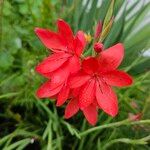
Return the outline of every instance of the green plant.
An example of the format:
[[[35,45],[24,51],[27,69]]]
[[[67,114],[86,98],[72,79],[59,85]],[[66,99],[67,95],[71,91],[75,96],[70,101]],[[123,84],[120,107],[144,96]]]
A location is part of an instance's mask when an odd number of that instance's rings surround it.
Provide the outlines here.
[[[134,76],[134,83],[132,87],[117,90],[120,106],[120,114],[115,118],[107,117],[102,111],[99,118],[99,122],[95,128],[88,125],[81,114],[69,120],[63,120],[63,109],[55,107],[54,102],[48,99],[42,100],[37,99],[34,94],[40,83],[42,83],[43,78],[38,75],[34,72],[34,67],[46,54],[44,48],[34,34],[34,28],[37,26],[56,29],[55,22],[59,17],[64,19],[71,24],[75,32],[79,29],[81,29],[90,34],[94,31],[96,24],[98,20],[104,21],[107,12],[110,5],[110,0],[103,0],[102,5],[98,7],[98,0],[87,0],[84,6],[82,0],[66,0],[62,1],[36,0],[36,4],[34,0],[6,0],[0,2],[2,22],[0,28],[0,42],[1,47],[0,56],[0,128],[0,149],[8,150],[35,149],[49,150],[58,149],[115,149],[135,149],[144,150],[149,149],[150,115],[149,107],[150,101],[150,96],[148,92],[150,90],[149,69],[150,58],[143,55],[144,51],[150,48],[149,33],[150,35],[150,26],[147,24],[138,29],[137,28],[148,12],[150,8],[150,3],[145,4],[139,0],[135,1],[129,9],[128,7],[127,0],[121,0],[115,1],[113,14],[114,18],[114,22],[109,33],[104,41],[105,47],[108,47],[118,42],[123,42],[126,49],[126,55],[123,63],[120,69],[124,69]],[[128,113],[138,113],[142,113],[142,118],[138,121],[134,121],[128,120]],[[132,13],[134,8],[141,3],[139,11],[128,17]],[[92,42],[88,47],[89,51],[85,51],[85,55],[91,54]],[[131,102],[135,102],[139,107],[132,107]]]

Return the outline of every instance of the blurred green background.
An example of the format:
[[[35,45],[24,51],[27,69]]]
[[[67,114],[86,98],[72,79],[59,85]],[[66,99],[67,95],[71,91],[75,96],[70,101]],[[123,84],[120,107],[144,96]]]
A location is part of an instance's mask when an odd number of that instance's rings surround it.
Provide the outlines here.
[[[150,27],[148,19],[150,11],[150,2],[145,0],[134,0],[130,1],[124,0],[115,0],[113,15],[115,17],[114,22],[110,31],[104,42],[106,48],[111,46],[118,42],[123,42],[125,46],[125,58],[120,68],[130,73],[134,78],[134,83],[131,87],[120,89],[116,89],[118,95],[120,112],[116,118],[112,118],[99,111],[99,120],[96,127],[92,127],[83,119],[83,115],[79,114],[68,120],[64,120],[63,116],[64,112],[64,108],[55,108],[55,102],[47,99],[43,100],[38,100],[35,95],[36,90],[45,79],[35,73],[34,69],[38,62],[44,58],[49,53],[46,49],[40,42],[34,33],[34,27],[49,28],[56,31],[56,21],[59,17],[65,20],[72,26],[74,32],[80,29],[93,36],[95,27],[98,20],[104,21],[106,15],[112,0],[0,0],[0,88],[0,149],[5,150],[58,150],[64,149],[67,150],[103,150],[107,149],[116,150],[149,150],[150,148],[150,62],[150,56],[144,55],[146,51],[150,49]],[[126,120],[130,114],[140,114],[141,118],[135,122]],[[85,55],[89,54],[93,51],[90,43],[88,47],[85,51]]]

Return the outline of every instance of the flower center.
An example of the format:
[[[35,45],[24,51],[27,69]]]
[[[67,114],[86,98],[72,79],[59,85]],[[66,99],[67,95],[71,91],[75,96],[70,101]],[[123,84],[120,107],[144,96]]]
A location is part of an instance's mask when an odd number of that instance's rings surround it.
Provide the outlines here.
[[[100,75],[97,73],[93,73],[92,77],[93,76],[95,78],[96,78]]]

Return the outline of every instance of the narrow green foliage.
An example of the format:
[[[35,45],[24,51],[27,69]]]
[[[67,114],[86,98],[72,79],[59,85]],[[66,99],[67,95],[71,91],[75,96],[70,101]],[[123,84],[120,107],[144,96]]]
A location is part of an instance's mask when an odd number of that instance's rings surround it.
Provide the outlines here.
[[[111,18],[110,22],[108,24],[102,31],[99,41],[101,42],[105,41],[104,40],[107,36],[108,35],[113,23],[114,19],[115,18]]]
[[[102,0],[100,6],[98,0],[89,0],[85,1],[79,0],[65,0],[61,1],[57,0],[27,0],[4,0],[0,2],[0,15],[1,19],[0,26],[0,150],[34,150],[61,150],[65,149],[82,150],[105,150],[109,149],[116,150],[149,150],[150,130],[150,79],[150,60],[149,56],[142,55],[146,50],[150,49],[150,42],[149,38],[150,32],[150,27],[148,23],[141,26],[150,10],[150,2],[145,5],[145,1],[137,0],[128,8],[128,0]],[[119,42],[123,43],[125,47],[125,57],[120,69],[128,72],[134,77],[134,83],[131,87],[115,89],[117,93],[119,101],[119,114],[116,118],[109,117],[103,112],[99,110],[99,120],[96,126],[92,127],[83,118],[82,112],[68,120],[64,120],[64,107],[55,107],[55,100],[43,99],[38,99],[35,95],[36,90],[45,80],[35,72],[34,68],[49,52],[44,47],[35,35],[34,30],[35,27],[49,28],[56,31],[56,22],[57,18],[61,18],[67,21],[73,29],[75,34],[77,30],[84,30],[84,32],[92,36],[92,41],[86,47],[84,55],[87,56],[92,53],[94,41],[93,38],[95,26],[100,19],[103,23],[103,28],[100,40],[107,48]],[[128,117],[129,113],[136,114],[142,113],[141,119],[136,121],[131,121]],[[135,14],[134,9],[139,6]]]
[[[108,24],[112,19],[114,6],[114,0],[111,0],[111,2],[106,15],[103,23],[103,29],[105,29],[108,25]]]
[[[126,12],[126,4],[125,7],[124,7],[121,15],[119,19],[115,21],[114,22],[114,23],[111,29],[109,34],[108,35],[108,36],[105,41],[105,47],[107,48],[116,43],[117,41],[120,37],[123,32],[125,20]]]

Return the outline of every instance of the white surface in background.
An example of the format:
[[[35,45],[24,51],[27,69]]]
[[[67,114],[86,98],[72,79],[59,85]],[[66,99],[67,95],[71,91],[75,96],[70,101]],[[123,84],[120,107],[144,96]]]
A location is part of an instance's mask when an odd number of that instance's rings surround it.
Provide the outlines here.
[[[149,49],[143,53],[143,56],[149,56],[150,58],[150,49]]]

